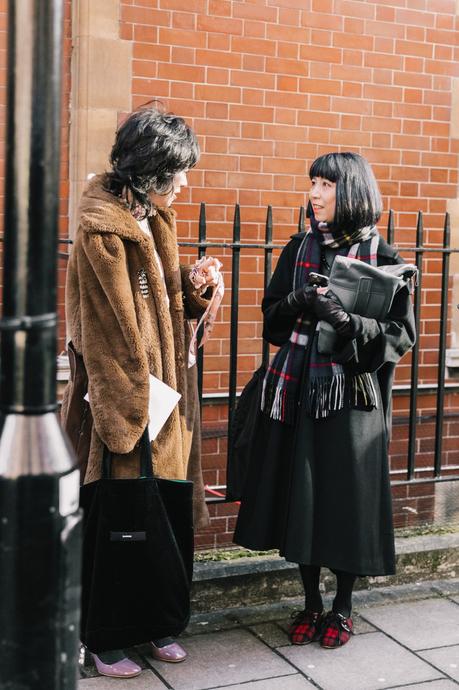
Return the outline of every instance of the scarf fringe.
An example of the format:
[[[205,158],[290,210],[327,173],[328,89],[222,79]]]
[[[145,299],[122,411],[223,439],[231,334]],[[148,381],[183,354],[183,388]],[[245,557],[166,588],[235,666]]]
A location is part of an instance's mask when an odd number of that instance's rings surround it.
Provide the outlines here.
[[[352,398],[353,406],[360,409],[370,409],[378,407],[377,400],[377,395],[371,375],[368,373],[361,373],[363,374],[358,374],[352,377]]]
[[[310,416],[316,419],[328,417],[331,412],[336,412],[344,407],[345,398],[344,394],[345,388],[345,377],[344,373],[336,374],[332,377],[318,377],[310,379],[308,388],[307,399],[307,408]]]
[[[354,408],[369,410],[378,407],[376,391],[370,373],[364,373],[349,377],[342,373],[329,377],[318,377],[310,379],[306,399],[306,408],[310,416],[315,419],[323,419],[344,408],[346,403],[346,388],[351,404]],[[294,426],[299,401],[284,388],[267,384],[266,379],[263,384],[261,403],[261,410],[272,419]]]
[[[296,415],[296,411],[298,404],[296,397],[291,394],[284,388],[267,384],[265,379],[263,385],[261,403],[261,410],[272,419],[291,425],[295,424]]]

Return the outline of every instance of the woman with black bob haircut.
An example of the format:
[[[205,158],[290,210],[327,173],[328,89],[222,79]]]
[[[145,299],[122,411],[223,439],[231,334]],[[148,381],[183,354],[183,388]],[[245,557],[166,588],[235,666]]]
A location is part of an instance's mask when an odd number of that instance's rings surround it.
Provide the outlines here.
[[[317,178],[326,179],[336,184],[336,206],[334,218],[329,227],[346,228],[347,233],[354,232],[362,228],[374,226],[379,220],[383,209],[379,189],[371,167],[365,158],[353,153],[344,152],[339,154],[333,153],[326,154],[315,160],[311,166],[309,173],[310,179]]]
[[[394,539],[387,449],[391,423],[391,389],[396,362],[415,342],[414,321],[408,284],[398,291],[384,321],[346,312],[325,284],[336,256],[347,256],[375,266],[403,263],[396,250],[385,242],[375,227],[382,209],[378,187],[368,162],[356,153],[323,154],[310,167],[311,188],[309,194],[310,230],[293,235],[281,254],[262,303],[264,323],[263,338],[279,348],[263,379],[260,408],[250,443],[244,450],[244,457],[250,457],[235,534],[235,543],[256,550],[278,549],[288,561],[298,563],[305,593],[305,609],[296,615],[288,633],[292,644],[304,645],[318,640],[324,648],[337,648],[349,641],[352,631],[352,593],[356,577],[394,574],[395,570]],[[319,586],[320,574],[323,565],[336,574],[337,588],[331,611],[325,614]],[[327,354],[319,351],[318,338],[321,321],[333,326],[334,349]]]
[[[213,282],[205,280],[198,290],[193,282],[192,266],[180,265],[175,212],[170,206],[187,182],[187,173],[199,160],[199,146],[195,134],[182,118],[166,112],[157,104],[134,111],[118,128],[110,157],[111,169],[90,179],[81,201],[77,229],[67,271],[66,308],[72,376],[63,398],[62,420],[79,459],[83,482],[87,484],[100,478],[104,447],[111,453],[113,479],[138,478],[140,449],[144,447],[149,419],[150,380],[158,379],[181,395],[179,401],[151,443],[154,476],[174,480],[192,480],[194,485],[193,505],[195,527],[206,527],[208,522],[200,460],[200,425],[196,368],[189,359],[190,321],[200,317],[209,305]],[[122,649],[107,649],[105,645],[91,650],[99,674],[127,679],[141,673],[140,666],[126,657]],[[149,640],[153,658],[168,662],[180,662],[186,658],[186,651],[171,637]],[[111,608],[105,613],[111,629],[117,624]],[[84,591],[83,601],[89,600]]]

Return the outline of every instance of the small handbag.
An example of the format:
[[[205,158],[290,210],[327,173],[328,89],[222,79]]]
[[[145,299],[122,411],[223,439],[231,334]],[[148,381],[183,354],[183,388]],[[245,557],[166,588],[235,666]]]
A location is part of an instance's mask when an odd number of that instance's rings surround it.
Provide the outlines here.
[[[80,487],[80,504],[84,511],[81,628],[81,641],[93,652],[129,647],[153,639],[179,635],[188,624],[190,613],[190,591],[193,563],[192,482],[161,479],[153,476],[149,437],[146,429],[140,443],[140,477],[132,479],[111,479],[111,453],[104,447],[101,479]]]
[[[328,284],[330,292],[336,297],[346,312],[381,320],[385,319],[391,308],[395,296],[398,291],[409,284],[410,280],[415,279],[417,272],[417,267],[413,264],[395,264],[376,267],[359,260],[344,256],[337,255],[334,260],[331,271]],[[338,337],[333,327],[322,320],[319,327],[318,350],[321,354],[332,354],[335,349]]]
[[[257,425],[257,421],[261,415],[261,399],[263,383],[267,368],[262,364],[255,372],[243,389],[240,395],[234,415],[233,422],[232,447],[229,456],[227,470],[227,478],[226,499],[230,501],[241,500],[251,455],[252,441]]]

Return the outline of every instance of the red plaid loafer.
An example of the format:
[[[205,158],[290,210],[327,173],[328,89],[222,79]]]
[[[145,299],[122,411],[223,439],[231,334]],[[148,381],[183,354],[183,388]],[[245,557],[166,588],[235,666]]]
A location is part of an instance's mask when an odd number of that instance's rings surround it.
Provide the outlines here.
[[[289,638],[292,644],[299,645],[305,645],[319,639],[323,617],[323,612],[315,612],[308,610],[304,610],[295,615],[294,619],[290,627],[289,634]]]
[[[331,611],[324,617],[320,637],[320,643],[323,648],[332,649],[342,646],[348,642],[353,632],[353,622],[351,618],[347,618],[342,614]]]

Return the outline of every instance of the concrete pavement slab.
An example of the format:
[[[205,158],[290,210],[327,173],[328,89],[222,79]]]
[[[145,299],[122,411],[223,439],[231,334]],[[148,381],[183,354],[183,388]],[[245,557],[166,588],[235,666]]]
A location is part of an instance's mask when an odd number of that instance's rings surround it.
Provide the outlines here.
[[[446,674],[450,676],[459,683],[459,645],[454,645],[426,651],[419,652],[419,656],[420,656],[430,662],[436,667],[442,670]]]
[[[412,685],[401,685],[391,688],[391,690],[457,690],[457,684],[453,681],[445,679],[437,680],[436,681],[423,683]]]
[[[298,674],[291,676],[279,677],[235,685],[225,686],[225,690],[307,690],[314,690],[315,686],[310,683],[303,677]],[[221,690],[221,686],[217,686],[219,690]]]
[[[167,686],[151,671],[145,670],[138,676],[133,678],[122,680],[124,679],[111,678],[100,676],[93,678],[81,680],[78,685],[78,690],[121,690],[128,686],[124,685],[128,683],[129,690],[164,690]]]
[[[266,644],[273,648],[290,645],[290,643],[286,631],[278,625],[274,623],[266,623],[250,626],[250,630]]]
[[[404,645],[413,650],[429,649],[448,645],[459,644],[459,607],[453,602],[439,598],[377,607],[362,612],[367,620]]]
[[[343,649],[329,650],[323,649],[317,643],[304,647],[296,646],[278,648],[279,653],[286,658],[316,683],[324,690],[378,690],[384,688],[391,688],[399,684],[418,683],[432,679],[441,678],[442,674],[383,634],[377,632],[355,636]]]
[[[154,661],[155,669],[175,690],[207,690],[215,687],[235,684],[293,674],[297,672],[288,662],[273,652],[253,635],[245,630],[234,630],[206,635],[199,635],[187,639],[186,648],[189,655],[187,661],[181,664],[170,664]]]

